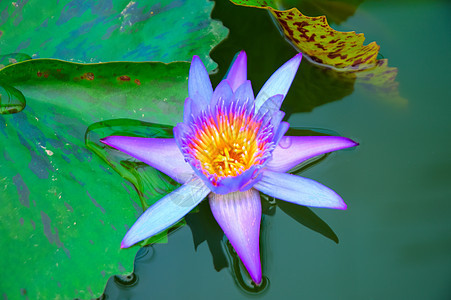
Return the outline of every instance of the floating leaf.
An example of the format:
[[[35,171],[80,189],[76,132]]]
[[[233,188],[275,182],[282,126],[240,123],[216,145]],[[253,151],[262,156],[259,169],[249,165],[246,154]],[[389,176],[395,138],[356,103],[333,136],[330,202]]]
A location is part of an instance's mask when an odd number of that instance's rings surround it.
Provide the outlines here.
[[[216,4],[213,16],[223,21],[224,25],[230,29],[230,33],[227,39],[212,50],[210,55],[220,66],[227,65],[234,58],[232,54],[244,49],[248,55],[248,64],[249,72],[253,71],[252,82],[254,90],[259,90],[274,71],[281,65],[296,54],[291,44],[281,42],[280,32],[269,20],[266,11],[259,9],[249,9],[234,5],[227,1],[221,1]],[[355,77],[351,78],[342,76],[340,72],[336,72],[331,69],[319,68],[305,60],[300,66],[295,79],[286,98],[283,103],[282,109],[286,114],[286,119],[298,112],[306,112],[326,103],[340,100],[354,92]],[[210,77],[214,86],[218,84],[226,74],[227,69],[220,68],[218,72]],[[280,55],[268,55],[260,49],[271,49],[271,53],[277,53]],[[242,20],[239,23],[235,22],[236,19]]]
[[[274,8],[289,7],[296,7],[306,15],[310,16],[314,16],[325,15],[330,23],[340,24],[345,21],[350,17],[353,16],[357,8],[364,0],[283,0],[281,1],[277,1],[278,5]]]
[[[26,52],[34,58],[53,58],[87,63],[111,61],[160,61],[164,62],[179,61],[190,61],[194,54],[200,55],[209,70],[215,69],[216,65],[208,56],[211,46],[216,44],[226,37],[228,31],[220,22],[209,18],[214,3],[209,1],[189,0],[181,1],[167,0],[151,3],[136,2],[127,0],[107,1],[75,1],[63,0],[47,5],[37,1],[0,2],[0,47],[2,54],[10,52]]]
[[[374,42],[364,45],[365,38],[363,34],[357,34],[354,32],[342,32],[332,29],[328,24],[325,16],[311,17],[303,15],[296,7],[288,10],[278,10],[278,4],[272,1],[258,0],[230,0],[232,3],[243,6],[262,8],[268,10],[277,22],[287,40],[291,43],[301,52],[306,55],[305,57],[315,64],[344,73],[344,77],[348,77],[352,79],[359,78],[365,78],[365,83],[361,85],[373,92],[382,94],[399,103],[406,103],[405,99],[399,96],[397,88],[397,83],[392,75],[396,75],[397,68],[388,68],[386,60],[377,60],[379,46]],[[387,89],[391,91],[387,95]]]
[[[325,16],[313,17],[306,17],[295,8],[286,11],[280,11],[272,9],[271,13],[275,16],[289,40],[293,42],[297,48],[315,62],[339,69],[352,70],[359,70],[374,66],[377,56],[380,47],[374,42],[364,46],[363,43],[365,39],[363,34],[355,34],[355,32],[340,32],[333,29],[328,25]]]
[[[241,5],[263,8],[267,9],[275,18],[283,31],[286,38],[291,42],[312,61],[327,66],[342,70],[352,70],[352,71],[365,69],[375,65],[379,47],[374,41],[366,46],[362,45],[365,39],[363,34],[357,34],[354,32],[340,32],[333,29],[328,25],[325,16],[313,17],[309,17],[302,14],[296,7],[288,10],[280,10],[276,9],[274,3],[270,3],[271,8],[265,0],[238,0],[240,1],[230,0],[235,3]]]
[[[90,124],[100,121],[113,118],[121,118],[142,119],[167,124],[174,124],[182,118],[183,102],[187,95],[187,76],[189,68],[189,63],[174,63],[170,64],[156,63],[127,63],[119,62],[99,64],[79,64],[50,59],[36,59],[8,66],[0,70],[0,82],[14,86],[22,92],[27,100],[36,99],[49,105],[54,105],[56,109],[61,110],[68,109],[76,117]]]
[[[31,299],[80,298],[84,299],[98,297],[102,292],[108,278],[114,274],[128,274],[133,268],[133,261],[137,248],[121,250],[119,246],[126,231],[143,211],[134,187],[120,176],[98,156],[89,151],[85,145],[85,134],[87,127],[96,122],[116,118],[144,119],[159,123],[174,124],[181,119],[182,108],[187,92],[188,63],[110,63],[85,65],[47,59],[36,59],[10,65],[0,70],[0,82],[13,85],[27,98],[27,107],[20,114],[0,115],[0,175],[2,205],[0,209],[0,247],[4,257],[0,264],[1,269],[7,274],[0,283],[3,298],[15,299],[25,295]],[[154,170],[137,168],[145,178],[144,195],[164,193],[172,184]]]

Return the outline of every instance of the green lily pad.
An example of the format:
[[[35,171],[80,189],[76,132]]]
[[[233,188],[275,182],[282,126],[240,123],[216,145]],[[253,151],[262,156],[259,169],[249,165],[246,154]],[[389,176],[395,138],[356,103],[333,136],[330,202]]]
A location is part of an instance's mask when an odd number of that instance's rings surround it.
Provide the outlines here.
[[[115,172],[114,168],[89,150],[85,144],[85,134],[88,127],[97,122],[120,118],[138,119],[172,125],[181,120],[183,103],[187,93],[188,63],[127,63],[79,64],[47,59],[36,59],[10,65],[0,70],[0,82],[21,91],[27,101],[27,107],[20,113],[0,116],[0,154],[1,184],[0,233],[2,237],[0,246],[4,259],[0,262],[1,269],[8,274],[0,283],[0,289],[4,298],[15,299],[25,296],[31,299],[81,298],[87,299],[100,296],[109,277],[114,274],[127,274],[133,270],[133,261],[137,248],[120,249],[120,243],[127,230],[143,210],[134,186]],[[153,194],[154,198],[168,192],[174,185],[155,171],[148,168],[144,173],[147,177],[144,185],[145,195]]]
[[[112,1],[75,1],[63,0],[52,4],[34,1],[0,2],[0,47],[2,54],[17,52],[27,53],[34,58],[53,58],[88,63],[112,61],[155,61],[170,62],[176,60],[189,62],[194,54],[200,55],[209,70],[215,69],[216,65],[208,56],[211,46],[216,44],[226,37],[228,31],[220,22],[209,18],[214,3],[206,0],[188,0],[182,1],[166,0],[148,3],[124,0]]]

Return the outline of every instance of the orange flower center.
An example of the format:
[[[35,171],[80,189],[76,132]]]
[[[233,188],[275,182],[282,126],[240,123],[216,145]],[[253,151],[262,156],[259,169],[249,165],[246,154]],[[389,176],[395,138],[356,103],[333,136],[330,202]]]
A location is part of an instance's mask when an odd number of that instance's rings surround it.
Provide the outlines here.
[[[262,120],[254,117],[253,113],[247,113],[241,114],[232,112],[226,113],[219,111],[216,115],[216,120],[211,116],[193,124],[194,128],[194,136],[187,145],[193,158],[198,162],[199,169],[209,178],[214,179],[213,183],[220,178],[239,175],[254,165],[260,165],[264,162],[266,158],[265,154],[268,147],[268,138],[261,133]]]

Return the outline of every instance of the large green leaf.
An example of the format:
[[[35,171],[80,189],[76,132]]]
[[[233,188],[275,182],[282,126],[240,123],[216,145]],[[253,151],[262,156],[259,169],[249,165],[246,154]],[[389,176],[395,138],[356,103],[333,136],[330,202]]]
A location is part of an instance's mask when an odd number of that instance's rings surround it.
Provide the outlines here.
[[[125,0],[110,1],[104,0],[90,1],[64,0],[62,1],[33,1],[1,2],[0,7],[0,54],[23,52],[35,58],[54,58],[87,63],[113,61],[155,61],[170,62],[175,60],[190,61],[193,54],[200,55],[210,71],[217,65],[207,56],[212,46],[216,44],[226,37],[227,31],[220,22],[209,18],[214,3],[206,0],[168,0],[148,2],[137,2]]]
[[[120,240],[143,210],[135,189],[141,187],[145,197],[151,200],[160,197],[176,186],[149,167],[145,170],[134,168],[145,179],[139,187],[131,184],[116,173],[113,164],[108,165],[98,156],[89,151],[85,145],[85,133],[88,127],[96,122],[120,118],[139,119],[167,124],[174,124],[181,119],[183,102],[187,94],[188,63],[109,63],[84,65],[49,59],[37,59],[10,65],[0,70],[0,81],[21,91],[27,100],[27,106],[21,113],[0,116],[0,188],[0,227],[2,259],[0,265],[5,275],[0,282],[0,290],[7,299],[15,299],[26,294],[30,299],[81,298],[92,298],[100,295],[108,278],[114,274],[124,274],[132,271],[136,248],[120,250]],[[150,126],[146,132],[154,136],[164,136],[165,132]],[[93,128],[97,134],[103,130]]]

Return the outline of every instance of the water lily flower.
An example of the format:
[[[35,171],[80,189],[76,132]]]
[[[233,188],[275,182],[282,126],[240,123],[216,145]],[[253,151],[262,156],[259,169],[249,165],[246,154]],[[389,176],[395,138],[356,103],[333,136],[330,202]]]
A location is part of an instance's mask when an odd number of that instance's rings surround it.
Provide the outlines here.
[[[346,205],[337,193],[315,181],[286,173],[290,169],[308,159],[321,154],[358,145],[350,139],[337,136],[284,136],[289,126],[288,122],[283,122],[284,113],[279,109],[290,87],[301,60],[301,54],[296,55],[277,70],[264,85],[255,99],[251,84],[247,77],[247,58],[243,50],[236,58],[224,80],[213,90],[208,73],[199,57],[194,55],[189,72],[188,87],[189,97],[185,100],[183,121],[174,127],[174,139],[110,136],[101,141],[165,173],[181,184],[180,188],[165,196],[145,211],[127,233],[120,246],[125,248],[154,235],[176,223],[208,196],[212,213],[244,264],[251,278],[257,285],[262,281],[259,245],[261,210],[260,192],[279,199],[305,206],[346,209]]]

